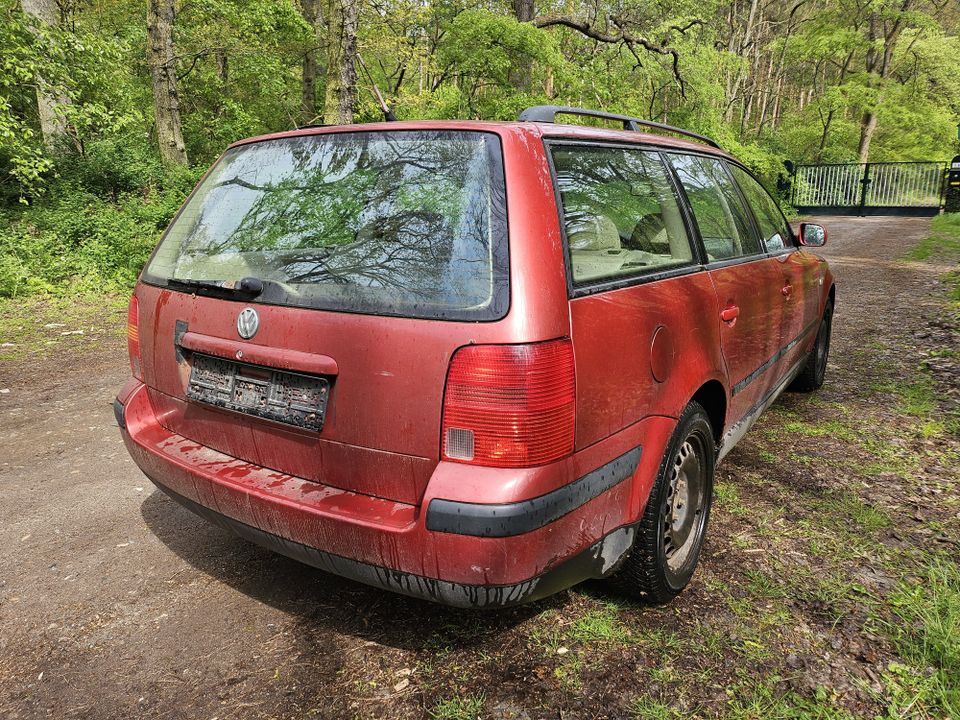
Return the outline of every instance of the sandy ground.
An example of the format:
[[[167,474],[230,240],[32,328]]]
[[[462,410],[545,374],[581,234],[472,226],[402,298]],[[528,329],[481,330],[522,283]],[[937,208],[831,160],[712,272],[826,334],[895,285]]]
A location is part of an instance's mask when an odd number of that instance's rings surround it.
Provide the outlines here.
[[[538,604],[497,615],[467,615],[341,580],[245,543],[193,516],[156,491],[127,456],[114,421],[110,401],[128,373],[123,342],[114,340],[97,349],[38,362],[6,363],[0,383],[11,391],[0,396],[0,718],[162,718],[423,716],[443,697],[465,693],[483,697],[481,714],[496,717],[617,717],[617,686],[624,698],[638,693],[635,675],[615,676],[594,694],[589,674],[576,686],[557,684],[530,640],[540,617],[555,617],[603,601],[603,586],[577,589]],[[862,350],[869,342],[879,343],[880,362],[909,370],[917,361],[902,349],[911,344],[911,328],[933,307],[939,267],[895,262],[928,228],[928,221],[913,219],[833,219],[827,255],[837,278],[839,299],[827,393],[836,402],[855,400],[867,392]],[[720,512],[697,580],[671,610],[627,607],[632,621],[647,627],[713,602],[704,581],[739,561],[735,527]],[[757,454],[769,443],[760,434],[732,452],[720,471],[727,480],[757,464]],[[806,401],[800,395],[785,400],[794,408]],[[708,693],[701,708],[715,708]]]

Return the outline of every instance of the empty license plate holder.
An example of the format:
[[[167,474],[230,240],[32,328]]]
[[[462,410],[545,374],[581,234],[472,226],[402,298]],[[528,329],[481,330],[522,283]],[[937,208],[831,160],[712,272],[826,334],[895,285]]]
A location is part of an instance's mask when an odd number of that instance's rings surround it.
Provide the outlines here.
[[[194,352],[186,396],[193,401],[281,423],[315,431],[322,430],[329,393],[330,384],[326,378],[296,373],[242,363]]]

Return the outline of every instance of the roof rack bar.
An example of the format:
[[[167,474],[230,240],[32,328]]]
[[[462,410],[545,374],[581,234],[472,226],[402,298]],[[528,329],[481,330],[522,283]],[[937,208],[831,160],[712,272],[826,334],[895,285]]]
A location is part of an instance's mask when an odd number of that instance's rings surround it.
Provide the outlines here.
[[[716,141],[706,136],[678,127],[634,117],[575,107],[548,105],[539,105],[530,107],[522,111],[519,116],[519,121],[554,123],[556,115],[560,114],[581,116],[620,121],[625,130],[640,131],[641,126],[657,129],[681,135],[703,142],[718,149],[722,148]]]

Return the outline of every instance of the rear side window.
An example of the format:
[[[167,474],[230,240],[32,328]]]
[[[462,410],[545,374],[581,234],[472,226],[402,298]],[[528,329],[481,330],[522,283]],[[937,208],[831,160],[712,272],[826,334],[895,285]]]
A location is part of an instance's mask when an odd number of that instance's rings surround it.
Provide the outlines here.
[[[165,234],[142,279],[150,283],[175,286],[175,280],[234,281],[253,276],[263,280],[264,290],[256,302],[375,314],[446,319],[492,320],[505,316],[509,304],[506,212],[500,139],[489,133],[452,131],[338,132],[262,141],[229,149],[193,194]]]
[[[709,261],[729,259],[762,253],[758,238],[750,226],[747,211],[720,159],[689,155],[672,155],[670,160],[687,195],[696,220]]]
[[[732,173],[751,206],[767,250],[771,252],[776,252],[792,246],[790,227],[778,205],[764,188],[749,173],[737,166],[730,166]]]
[[[693,253],[674,192],[665,168],[658,153],[624,148],[558,144],[550,146],[561,202],[574,284],[581,285],[597,281],[652,273],[689,265],[693,260]]]

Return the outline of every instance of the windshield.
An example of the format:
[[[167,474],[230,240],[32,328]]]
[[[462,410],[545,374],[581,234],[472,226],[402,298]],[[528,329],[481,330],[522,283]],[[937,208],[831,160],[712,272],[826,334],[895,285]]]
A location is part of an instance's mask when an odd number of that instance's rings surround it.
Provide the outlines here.
[[[450,131],[400,131],[336,133],[262,141],[229,149],[195,191],[167,231],[143,275],[144,282],[175,287],[177,279],[228,283],[251,277],[261,279],[264,289],[255,301],[354,312],[448,319],[498,319],[506,313],[509,298],[504,183],[499,139],[490,133]]]

